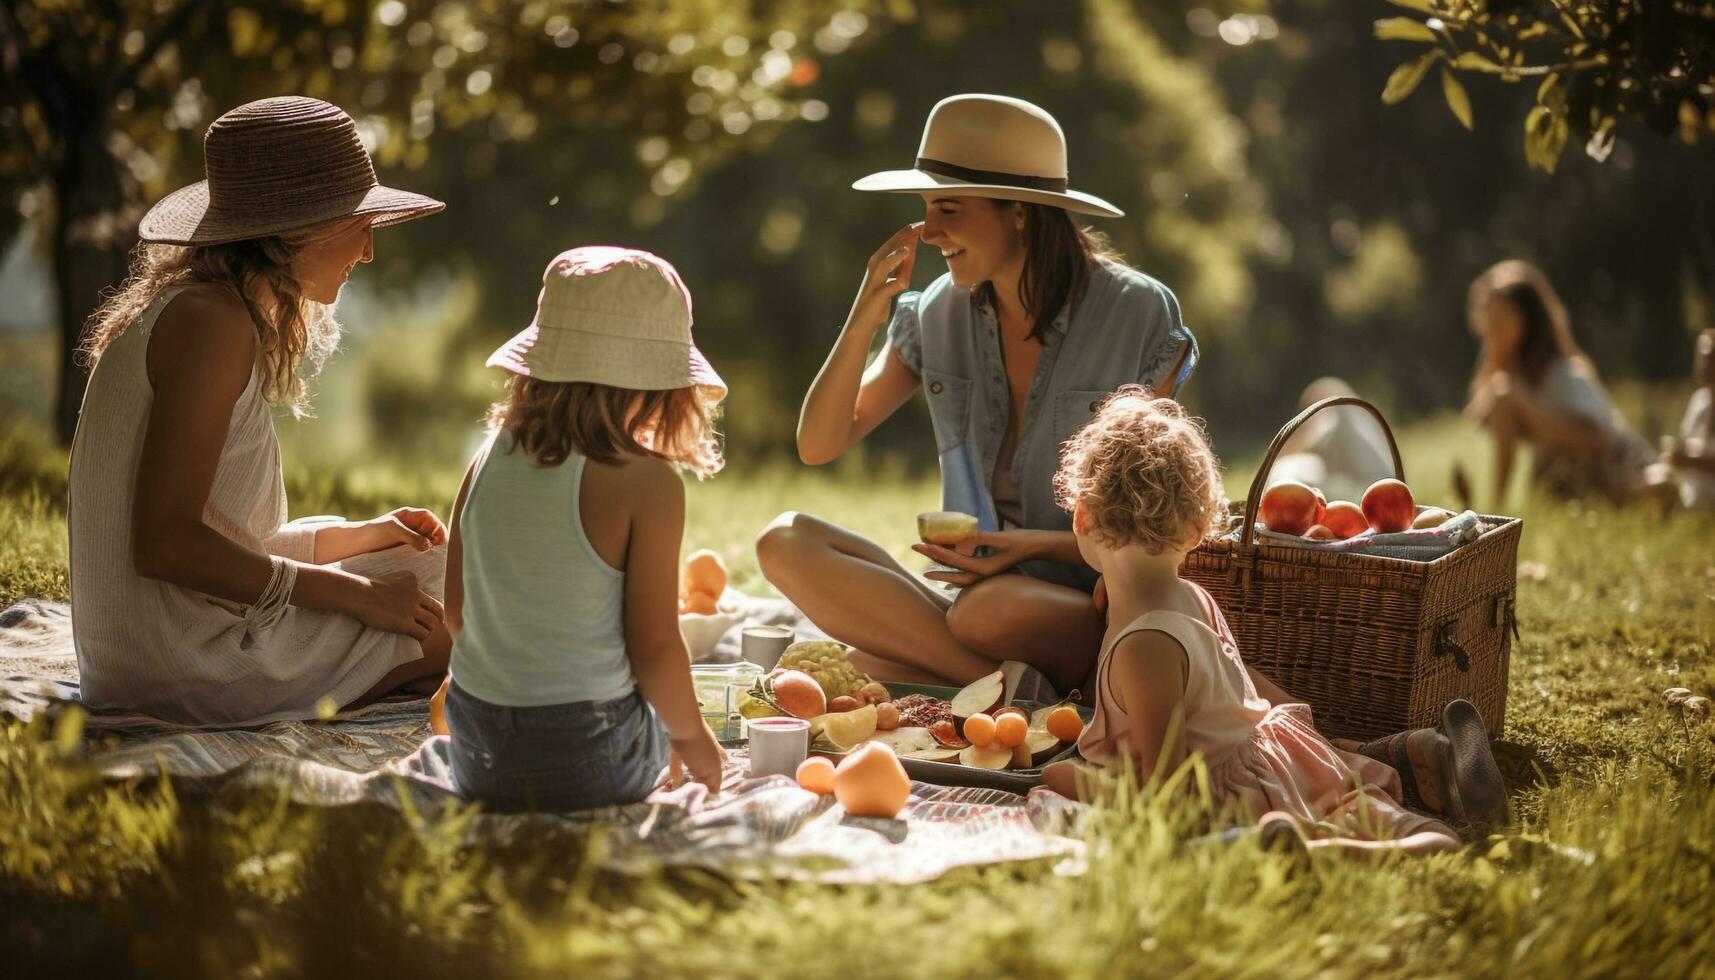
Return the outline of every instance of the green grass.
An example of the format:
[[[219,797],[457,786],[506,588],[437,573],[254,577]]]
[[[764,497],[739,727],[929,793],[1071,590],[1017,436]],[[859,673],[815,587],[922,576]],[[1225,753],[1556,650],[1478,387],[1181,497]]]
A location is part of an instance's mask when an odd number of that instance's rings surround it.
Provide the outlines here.
[[[1518,586],[1522,640],[1514,647],[1506,738],[1532,748],[1559,778],[1518,795],[1512,823],[1454,856],[1366,865],[1319,860],[1307,875],[1247,846],[1187,851],[1176,842],[1197,813],[1183,801],[1130,796],[1099,812],[1085,829],[1093,860],[1081,877],[1031,865],[967,871],[919,886],[737,885],[683,872],[625,881],[590,871],[599,838],[555,831],[501,844],[464,844],[461,813],[413,814],[374,807],[308,810],[253,789],[211,799],[176,796],[165,783],[109,784],[93,779],[43,728],[0,727],[0,909],[0,946],[26,975],[104,964],[118,973],[290,977],[356,973],[526,976],[607,975],[1108,976],[1690,976],[1715,972],[1715,731],[1668,712],[1659,695],[1668,686],[1715,691],[1715,516],[1555,504],[1519,495],[1508,506],[1527,520],[1521,559],[1541,567]],[[906,556],[915,512],[935,505],[934,481],[869,462],[820,473],[785,465],[732,470],[691,489],[687,546],[720,550],[742,588],[761,588],[749,544],[768,518],[789,507],[836,519]],[[0,602],[26,595],[65,596],[64,463],[28,424],[0,424]],[[294,513],[370,514],[407,502],[447,509],[459,473],[416,474],[375,463],[355,468],[288,471]],[[1433,503],[1454,460],[1464,460],[1482,487],[1487,463],[1455,419],[1408,425],[1399,434],[1414,487]],[[1238,495],[1256,460],[1237,459],[1229,489]]]

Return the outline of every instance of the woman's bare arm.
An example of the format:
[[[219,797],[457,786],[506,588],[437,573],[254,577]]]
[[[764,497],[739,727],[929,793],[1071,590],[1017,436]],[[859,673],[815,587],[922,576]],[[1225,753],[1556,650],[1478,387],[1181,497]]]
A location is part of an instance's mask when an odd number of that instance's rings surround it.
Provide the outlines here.
[[[913,224],[895,233],[870,259],[865,276],[847,320],[828,357],[806,395],[797,430],[798,454],[807,465],[819,465],[837,459],[901,406],[917,388],[919,380],[906,364],[887,348],[866,371],[865,363],[876,332],[885,327],[890,301],[909,285],[920,226]]]
[[[451,636],[456,639],[462,628],[462,602],[463,594],[462,571],[462,540],[460,530],[460,519],[468,494],[475,465],[474,461],[468,468],[459,489],[451,515],[451,526],[448,538],[444,593],[445,622]]]
[[[146,361],[154,392],[134,492],[133,516],[134,564],[139,574],[242,604],[255,603],[271,577],[270,558],[239,545],[203,523],[203,515],[224,446],[232,410],[252,377],[255,338],[248,313],[235,297],[194,290],[173,298],[154,324]],[[299,607],[347,612],[379,628],[426,638],[439,614],[439,603],[405,583],[384,579],[372,580],[330,568],[300,566],[290,601]]]

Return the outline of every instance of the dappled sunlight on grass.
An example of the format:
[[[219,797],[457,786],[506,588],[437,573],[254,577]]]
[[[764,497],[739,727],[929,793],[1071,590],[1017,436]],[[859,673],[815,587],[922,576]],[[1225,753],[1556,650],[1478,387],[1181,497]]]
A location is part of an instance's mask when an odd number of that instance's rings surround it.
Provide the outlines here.
[[[588,972],[663,975],[1214,975],[1686,975],[1708,970],[1715,875],[1715,728],[1662,704],[1664,687],[1715,693],[1715,515],[1540,501],[1521,490],[1511,507],[1526,518],[1506,739],[1526,747],[1559,781],[1515,794],[1513,821],[1456,855],[1364,865],[1317,858],[1305,874],[1250,844],[1186,847],[1203,815],[1183,798],[1127,794],[1079,828],[1091,851],[1082,875],[1033,864],[957,872],[928,885],[863,887],[731,882],[702,872],[666,871],[633,879],[597,872],[598,835],[543,828],[506,841],[471,842],[467,808],[423,814],[372,805],[321,810],[294,805],[273,789],[232,787],[214,798],[169,793],[161,784],[105,784],[55,746],[51,729],[0,729],[0,902],[19,911],[0,923],[0,939],[47,966],[109,959],[173,974],[335,975],[362,961],[388,973],[559,976]],[[751,549],[758,529],[787,508],[818,515],[869,536],[916,568],[914,514],[938,505],[935,479],[860,456],[815,471],[790,463],[732,467],[708,482],[688,484],[686,547],[720,551],[740,589],[764,592]],[[0,428],[0,599],[65,596],[64,465],[49,444],[17,424]],[[446,511],[461,475],[372,462],[334,467],[287,464],[293,516],[322,512],[364,516],[412,502]],[[1441,502],[1453,459],[1469,460],[1474,482],[1486,479],[1483,446],[1456,418],[1445,416],[1401,428],[1408,473],[1423,500]]]

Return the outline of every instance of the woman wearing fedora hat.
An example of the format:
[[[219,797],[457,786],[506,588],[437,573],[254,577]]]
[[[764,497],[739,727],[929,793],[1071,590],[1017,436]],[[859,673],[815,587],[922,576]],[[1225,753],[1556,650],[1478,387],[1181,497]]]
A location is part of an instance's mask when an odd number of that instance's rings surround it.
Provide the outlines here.
[[[758,539],[758,557],[764,574],[820,628],[860,649],[864,668],[881,678],[938,683],[971,681],[1004,660],[1022,660],[1038,668],[1062,691],[1081,684],[1092,667],[1104,628],[1092,594],[1097,576],[1080,560],[1067,513],[1056,504],[1052,484],[1062,443],[1090,418],[1107,393],[1137,382],[1170,396],[1197,364],[1196,341],[1182,323],[1176,298],[1163,284],[1123,264],[1071,215],[1121,216],[1117,207],[1069,187],[1064,135],[1049,113],[1025,101],[992,95],[961,95],[942,100],[929,115],[914,168],[869,175],[852,185],[858,190],[920,194],[926,207],[924,220],[899,230],[873,255],[843,330],[804,403],[797,435],[800,456],[814,466],[840,457],[923,387],[926,393],[941,466],[944,508],[977,515],[981,530],[957,551],[924,543],[916,549],[951,569],[929,573],[929,579],[961,587],[956,599],[906,570],[878,546],[832,524],[799,513],[782,514]],[[918,243],[940,250],[949,270],[920,293],[907,293]],[[886,325],[886,345],[866,369],[872,339]]]
[[[339,332],[331,308],[355,265],[372,259],[372,229],[438,212],[442,202],[379,185],[350,116],[324,101],[287,96],[245,104],[218,118],[205,135],[206,180],[171,194],[145,215],[130,278],[94,317],[85,350],[93,367],[71,455],[69,523],[73,625],[84,699],[194,725],[243,724],[315,716],[323,703],[356,704],[403,685],[439,681],[451,647],[438,599],[447,531],[431,512],[407,507],[368,522],[288,522],[272,405],[305,410],[304,364],[313,372],[335,347]]]

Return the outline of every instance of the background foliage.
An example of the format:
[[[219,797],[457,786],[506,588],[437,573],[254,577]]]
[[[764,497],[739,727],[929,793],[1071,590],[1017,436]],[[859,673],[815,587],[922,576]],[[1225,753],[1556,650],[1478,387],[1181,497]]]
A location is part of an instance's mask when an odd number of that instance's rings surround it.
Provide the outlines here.
[[[1224,452],[1256,444],[1292,409],[1299,389],[1318,374],[1341,373],[1401,419],[1455,403],[1476,353],[1462,316],[1465,284],[1492,260],[1519,255],[1540,262],[1567,295],[1578,335],[1608,378],[1684,378],[1691,332],[1709,323],[1715,268],[1715,151],[1691,116],[1708,110],[1710,26],[1706,4],[1503,0],[1207,0],[973,4],[939,0],[637,4],[291,0],[252,4],[182,0],[69,0],[6,6],[0,124],[23,137],[0,146],[0,233],[19,231],[4,288],[20,295],[60,282],[47,322],[70,323],[114,277],[142,206],[200,173],[199,133],[217,113],[248,98],[297,90],[337,100],[358,116],[384,178],[449,200],[447,213],[388,232],[343,302],[349,349],[325,375],[311,449],[456,467],[494,382],[481,357],[531,316],[540,269],[554,252],[579,242],[618,241],[654,249],[679,264],[696,295],[699,339],[734,385],[726,424],[735,460],[785,455],[799,399],[845,313],[868,251],[920,210],[914,199],[851,193],[852,178],[909,161],[928,107],[949,93],[990,89],[1029,98],[1056,112],[1069,135],[1074,183],[1120,203],[1128,217],[1099,223],[1132,262],[1175,288],[1206,355],[1184,398],[1210,419]],[[39,415],[55,362],[26,303],[0,304],[6,404]],[[871,450],[929,459],[919,405],[876,434]],[[1449,73],[1435,92],[1383,103],[1403,57]],[[1595,153],[1557,152],[1525,139],[1545,110]],[[1650,436],[1671,419],[1633,419]],[[919,286],[942,271],[926,256]]]

